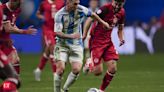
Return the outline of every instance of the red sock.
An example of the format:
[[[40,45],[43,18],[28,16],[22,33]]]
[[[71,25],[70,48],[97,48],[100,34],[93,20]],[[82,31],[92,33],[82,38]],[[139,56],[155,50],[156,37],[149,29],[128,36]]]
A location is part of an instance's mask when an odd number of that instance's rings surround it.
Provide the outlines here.
[[[53,72],[55,73],[56,71],[56,65],[54,60],[54,56],[52,55],[50,55],[50,60]]]
[[[15,83],[9,81],[5,81],[2,86],[3,86],[2,89],[3,91],[1,92],[17,92],[17,88]]]
[[[0,84],[0,92],[3,92],[3,85]]]
[[[41,58],[40,62],[38,66],[40,70],[43,70],[44,66],[45,68],[46,63],[48,60],[48,59],[45,54],[41,57]]]
[[[107,72],[104,77],[102,83],[100,87],[100,90],[104,91],[110,83],[113,77],[113,74]]]

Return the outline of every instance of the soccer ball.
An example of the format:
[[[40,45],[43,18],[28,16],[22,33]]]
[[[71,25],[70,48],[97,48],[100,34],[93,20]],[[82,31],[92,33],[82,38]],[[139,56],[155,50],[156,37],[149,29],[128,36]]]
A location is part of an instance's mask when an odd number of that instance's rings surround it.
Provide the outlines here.
[[[100,90],[96,88],[91,88],[86,92],[100,92]]]

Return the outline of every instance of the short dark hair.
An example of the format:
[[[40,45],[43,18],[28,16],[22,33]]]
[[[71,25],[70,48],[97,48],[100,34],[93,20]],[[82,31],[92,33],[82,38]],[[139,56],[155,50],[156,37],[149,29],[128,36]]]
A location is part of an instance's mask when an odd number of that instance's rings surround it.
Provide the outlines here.
[[[115,0],[113,1],[120,2],[125,2],[125,0]]]

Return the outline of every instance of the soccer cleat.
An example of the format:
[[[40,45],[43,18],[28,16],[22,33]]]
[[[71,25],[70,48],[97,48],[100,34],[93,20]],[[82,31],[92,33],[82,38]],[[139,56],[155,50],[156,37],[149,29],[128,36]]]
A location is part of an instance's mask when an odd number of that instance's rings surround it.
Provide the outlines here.
[[[41,79],[40,80],[41,71],[37,69],[35,70],[34,71],[35,80],[37,81],[40,81]]]
[[[68,88],[67,90],[63,90],[63,92],[69,92]]]
[[[86,61],[86,62],[83,68],[83,73],[85,74],[89,74],[87,73],[92,72],[93,68],[93,63],[91,59],[92,58],[88,58]]]
[[[60,91],[61,92],[68,92],[68,89],[67,91],[62,89],[60,89]],[[59,91],[55,90],[55,92],[59,92]]]

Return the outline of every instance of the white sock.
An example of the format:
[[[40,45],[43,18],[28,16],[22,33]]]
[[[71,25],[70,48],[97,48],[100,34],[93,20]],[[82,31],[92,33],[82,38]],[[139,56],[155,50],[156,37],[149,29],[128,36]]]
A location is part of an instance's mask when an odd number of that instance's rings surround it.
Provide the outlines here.
[[[41,72],[40,68],[37,67],[35,71],[40,72]]]
[[[54,92],[61,92],[61,76],[59,76],[59,75],[55,73],[54,76]]]
[[[64,90],[68,90],[69,87],[77,80],[78,76],[79,75],[76,75],[71,72],[70,73],[68,76],[63,88]]]

